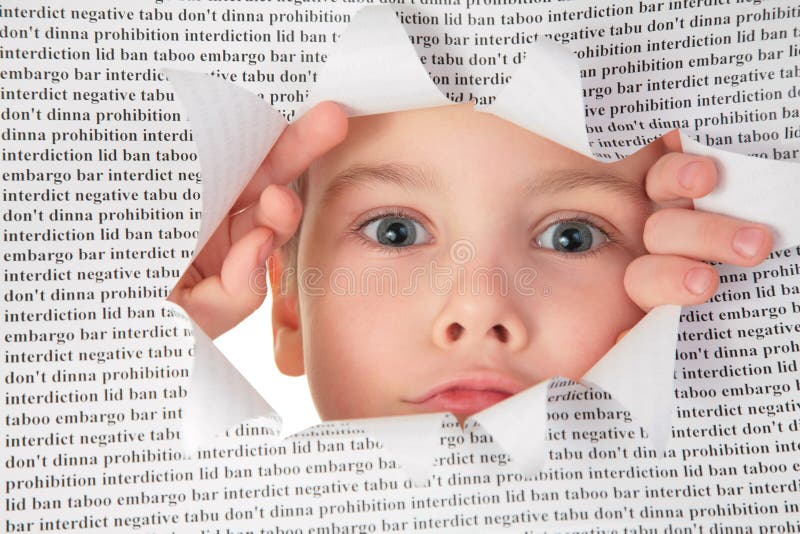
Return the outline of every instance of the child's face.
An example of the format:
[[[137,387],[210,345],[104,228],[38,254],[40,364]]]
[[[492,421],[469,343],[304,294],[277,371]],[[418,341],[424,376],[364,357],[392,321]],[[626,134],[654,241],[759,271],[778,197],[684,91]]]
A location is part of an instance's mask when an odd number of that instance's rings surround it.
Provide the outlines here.
[[[475,111],[467,104],[351,119],[347,140],[310,166],[298,253],[298,283],[286,300],[297,303],[295,318],[278,317],[276,326],[284,329],[276,344],[276,358],[283,369],[305,370],[320,417],[327,420],[452,410],[462,418],[554,375],[578,379],[615,343],[617,336],[644,316],[623,290],[623,275],[631,259],[646,253],[642,240],[644,223],[653,208],[642,186],[647,170],[665,150],[659,141],[618,163],[602,164],[564,148],[490,114]]]

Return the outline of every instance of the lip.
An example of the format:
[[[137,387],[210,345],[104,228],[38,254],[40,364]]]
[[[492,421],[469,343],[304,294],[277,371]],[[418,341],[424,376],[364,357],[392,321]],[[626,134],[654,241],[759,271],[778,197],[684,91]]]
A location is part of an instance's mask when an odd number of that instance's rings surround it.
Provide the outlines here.
[[[421,395],[409,400],[412,404],[417,404],[431,412],[446,411],[459,415],[472,415],[508,398],[525,389],[516,379],[503,374],[491,372],[479,372],[445,381],[434,386]]]

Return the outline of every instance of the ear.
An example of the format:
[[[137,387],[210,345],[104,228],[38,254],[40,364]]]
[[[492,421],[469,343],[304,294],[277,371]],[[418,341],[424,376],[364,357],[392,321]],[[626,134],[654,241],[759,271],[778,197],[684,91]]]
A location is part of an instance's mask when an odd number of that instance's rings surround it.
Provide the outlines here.
[[[296,273],[285,272],[285,258],[279,249],[268,258],[268,266],[272,296],[272,325],[274,340],[274,350],[276,365],[283,374],[290,376],[300,376],[304,374],[304,368],[302,344],[302,333],[298,308]]]

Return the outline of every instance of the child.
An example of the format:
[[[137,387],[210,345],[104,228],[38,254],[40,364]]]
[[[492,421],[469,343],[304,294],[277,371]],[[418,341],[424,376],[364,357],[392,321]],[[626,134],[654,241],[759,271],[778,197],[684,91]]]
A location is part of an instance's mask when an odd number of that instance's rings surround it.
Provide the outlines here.
[[[759,264],[771,250],[771,236],[764,226],[691,210],[691,199],[709,193],[717,183],[713,161],[681,153],[676,131],[612,165],[594,161],[495,116],[473,110],[470,103],[348,119],[334,103],[322,103],[286,129],[231,212],[171,295],[212,338],[229,329],[262,304],[264,294],[253,290],[252,279],[270,256],[275,354],[278,369],[291,376],[306,373],[317,410],[323,420],[451,411],[461,419],[556,374],[578,380],[649,308],[666,303],[689,305],[706,301],[717,289],[716,271],[700,260],[713,260],[745,266]],[[283,185],[298,177],[307,168],[292,190]]]

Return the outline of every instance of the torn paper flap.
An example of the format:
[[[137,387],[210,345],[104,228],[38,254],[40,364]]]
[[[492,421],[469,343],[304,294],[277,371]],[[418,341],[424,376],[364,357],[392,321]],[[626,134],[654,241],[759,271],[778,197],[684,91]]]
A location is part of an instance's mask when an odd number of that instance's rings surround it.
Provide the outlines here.
[[[317,83],[298,112],[299,116],[316,104],[326,100],[332,100],[342,105],[350,116],[384,113],[453,104],[432,81],[421,63],[405,30],[392,10],[381,6],[367,6],[358,11],[334,51],[323,66]]]
[[[203,184],[201,227],[195,250],[195,255],[203,248],[215,230],[219,226],[288,123],[282,114],[251,92],[218,78],[203,74],[171,69],[164,70],[190,120],[194,140],[197,146]]]
[[[423,486],[430,476],[436,455],[436,448],[432,438],[438,435],[444,419],[449,414],[441,413],[361,419],[355,423],[363,428],[365,432],[381,443],[386,451],[405,471],[415,486]]]
[[[592,387],[598,387],[610,394],[629,411],[633,417],[649,434],[651,442],[659,455],[663,453],[671,433],[671,416],[673,405],[673,384],[674,358],[681,307],[673,305],[663,305],[653,309],[632,329],[600,360],[582,377],[581,382]]]
[[[494,441],[511,457],[515,465],[523,474],[531,476],[539,472],[543,465],[546,453],[547,413],[547,398],[551,380],[545,380],[530,388],[470,417],[467,421],[475,421],[492,436]]]
[[[800,164],[793,162],[769,160],[733,153],[703,145],[681,131],[681,141],[684,152],[710,157],[717,162],[719,183],[709,195],[694,200],[695,209],[722,214],[768,225],[773,229],[773,249],[782,249],[800,244],[800,217],[797,212],[800,199]]]
[[[212,438],[244,420],[262,416],[273,418],[276,422],[275,436],[280,425],[280,417],[269,404],[247,380],[215,346],[199,326],[192,321],[193,334],[195,339],[195,349],[193,365],[190,373],[191,379],[181,431],[181,442],[185,452],[190,456],[203,444],[210,442]]]
[[[586,127],[584,106],[578,58],[567,49],[544,39],[526,48],[526,58],[514,73],[511,79],[491,105],[478,107],[476,109],[494,114],[521,127],[584,155],[596,159],[590,147]]]

